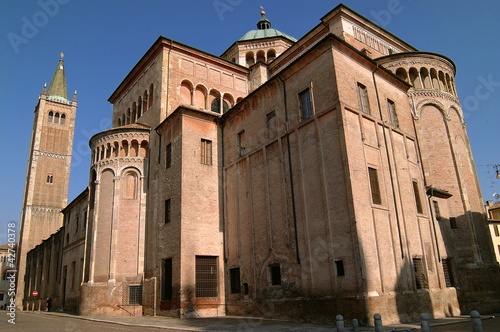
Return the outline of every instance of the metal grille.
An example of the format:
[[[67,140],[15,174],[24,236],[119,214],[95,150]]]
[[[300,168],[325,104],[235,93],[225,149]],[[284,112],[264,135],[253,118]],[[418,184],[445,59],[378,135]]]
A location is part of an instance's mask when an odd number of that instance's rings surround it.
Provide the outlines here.
[[[425,273],[424,264],[423,260],[420,258],[414,258],[413,261],[414,270],[415,274],[416,286],[417,289],[427,289],[428,287],[428,283],[427,278]]]
[[[442,262],[443,272],[446,285],[446,287],[454,287],[454,283],[451,266],[451,262],[450,259],[443,259]]]
[[[196,256],[196,297],[217,297],[218,282],[217,257],[211,256]]]
[[[122,304],[125,305],[142,305],[142,285],[129,285],[125,283],[124,283],[122,287]]]

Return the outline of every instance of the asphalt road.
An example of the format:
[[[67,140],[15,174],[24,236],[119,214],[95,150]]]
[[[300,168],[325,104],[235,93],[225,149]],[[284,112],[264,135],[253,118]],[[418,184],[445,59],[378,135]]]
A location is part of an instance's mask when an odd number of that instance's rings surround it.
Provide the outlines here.
[[[15,325],[8,322],[9,317],[5,313],[0,311],[0,331],[12,331],[35,332],[61,332],[108,331],[118,332],[123,331],[142,331],[146,332],[153,331],[172,332],[183,331],[181,330],[127,326],[117,324],[97,322],[68,317],[34,314],[20,312],[16,312],[16,316]]]

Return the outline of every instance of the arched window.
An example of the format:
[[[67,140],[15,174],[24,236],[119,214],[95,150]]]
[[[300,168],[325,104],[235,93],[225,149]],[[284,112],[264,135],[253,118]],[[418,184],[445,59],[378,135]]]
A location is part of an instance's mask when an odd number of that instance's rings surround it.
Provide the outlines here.
[[[211,90],[210,93],[209,97],[210,109],[212,112],[221,113],[221,97],[220,93],[216,90]]]
[[[61,113],[60,124],[63,125],[65,124],[65,121],[66,117],[64,113],[62,115]]]
[[[54,115],[53,111],[49,111],[48,116],[48,121],[49,123],[53,123],[53,119]]]
[[[54,116],[54,123],[59,124],[59,120],[60,116],[58,112],[56,112]]]
[[[118,118],[118,127],[122,125],[121,122],[121,118]]]
[[[52,173],[50,173],[47,175],[47,179],[46,182],[50,184],[53,183],[53,179],[54,177]]]
[[[220,98],[215,98],[217,99],[213,99],[211,105],[211,111],[213,112],[220,113],[221,111],[221,105]]]

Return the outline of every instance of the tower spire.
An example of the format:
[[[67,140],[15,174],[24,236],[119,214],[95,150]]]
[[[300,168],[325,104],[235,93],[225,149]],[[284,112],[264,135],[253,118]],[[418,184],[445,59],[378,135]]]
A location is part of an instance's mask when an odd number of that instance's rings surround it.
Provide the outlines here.
[[[59,62],[57,67],[55,71],[48,89],[47,96],[51,97],[55,97],[64,98],[66,101],[68,98],[65,73],[64,68],[64,63],[63,59],[64,57],[64,53],[61,53]]]

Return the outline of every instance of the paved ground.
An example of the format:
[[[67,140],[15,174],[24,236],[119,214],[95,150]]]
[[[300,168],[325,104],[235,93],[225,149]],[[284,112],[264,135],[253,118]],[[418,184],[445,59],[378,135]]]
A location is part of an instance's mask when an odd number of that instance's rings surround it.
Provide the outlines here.
[[[335,325],[327,325],[293,322],[289,321],[234,317],[212,318],[180,319],[161,317],[142,316],[130,317],[86,317],[54,312],[16,312],[16,325],[7,324],[8,317],[0,318],[0,331],[19,331],[34,332],[53,331],[76,332],[92,330],[97,331],[193,331],[284,331],[316,332],[329,331],[336,331]],[[431,332],[472,332],[472,326],[469,317],[461,316],[457,317],[431,320]],[[483,332],[500,332],[500,315],[495,316],[483,316]],[[420,323],[414,324],[404,324],[385,326],[384,331],[397,331],[420,330]],[[373,331],[373,328],[361,328],[362,331]],[[346,331],[352,331],[351,327],[347,327]]]

